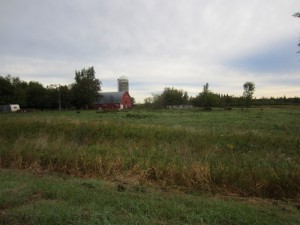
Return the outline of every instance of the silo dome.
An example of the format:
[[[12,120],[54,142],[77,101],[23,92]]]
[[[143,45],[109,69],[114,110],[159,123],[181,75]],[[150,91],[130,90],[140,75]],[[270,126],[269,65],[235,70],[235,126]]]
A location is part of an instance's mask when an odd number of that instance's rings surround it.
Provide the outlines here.
[[[128,82],[128,78],[125,76],[123,75],[119,77],[118,80],[127,80]]]
[[[129,85],[128,78],[125,76],[120,76],[118,80],[118,92],[129,92]]]

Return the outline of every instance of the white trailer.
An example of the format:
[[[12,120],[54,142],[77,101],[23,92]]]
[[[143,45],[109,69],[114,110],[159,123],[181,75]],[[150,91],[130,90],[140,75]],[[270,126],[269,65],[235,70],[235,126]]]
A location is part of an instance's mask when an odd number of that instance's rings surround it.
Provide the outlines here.
[[[0,105],[0,112],[15,112],[20,111],[20,107],[19,104],[10,104],[8,105]]]

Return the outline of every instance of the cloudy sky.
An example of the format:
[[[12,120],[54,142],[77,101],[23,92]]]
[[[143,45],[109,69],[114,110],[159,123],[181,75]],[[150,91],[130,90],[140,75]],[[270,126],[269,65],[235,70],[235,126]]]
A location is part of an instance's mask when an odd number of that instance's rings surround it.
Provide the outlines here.
[[[285,96],[289,97],[300,96],[300,56],[297,45],[300,35],[300,19],[292,16],[295,12],[300,11],[300,0],[143,0],[0,0],[0,75],[4,76],[10,74],[26,81],[38,81],[44,85],[55,84],[70,84],[74,82],[75,70],[95,66],[96,76],[103,82],[102,91],[117,91],[117,78],[123,74],[129,78],[131,95],[139,102],[161,91],[166,87],[173,87],[187,91],[190,96],[196,96],[207,82],[213,92],[238,96],[242,95],[244,82],[253,81],[256,85],[255,97]]]

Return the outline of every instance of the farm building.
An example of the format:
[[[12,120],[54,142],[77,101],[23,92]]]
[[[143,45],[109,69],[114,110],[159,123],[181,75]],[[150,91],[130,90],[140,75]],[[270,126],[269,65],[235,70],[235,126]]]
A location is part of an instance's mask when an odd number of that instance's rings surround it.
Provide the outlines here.
[[[130,96],[128,92],[126,91],[122,91],[124,92],[109,92],[101,93],[100,96],[99,100],[94,103],[94,108],[98,109],[107,110],[115,110],[128,109],[132,108],[132,101]]]
[[[15,112],[20,111],[20,106],[17,104],[11,104],[9,105],[0,105],[0,112]]]

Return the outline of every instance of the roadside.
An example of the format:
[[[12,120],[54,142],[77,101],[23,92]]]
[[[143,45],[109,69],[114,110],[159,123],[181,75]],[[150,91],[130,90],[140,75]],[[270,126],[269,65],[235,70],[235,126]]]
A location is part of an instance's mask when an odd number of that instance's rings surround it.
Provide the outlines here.
[[[255,198],[243,198],[236,196],[187,194],[174,190],[164,190],[151,186],[140,185],[136,183],[125,183],[121,181],[110,182],[97,179],[87,179],[69,176],[57,173],[40,173],[36,174],[26,170],[0,169],[0,224],[46,224],[146,224],[229,224],[233,225],[244,224],[292,225],[300,224],[300,207],[297,203],[281,200],[271,200]]]

